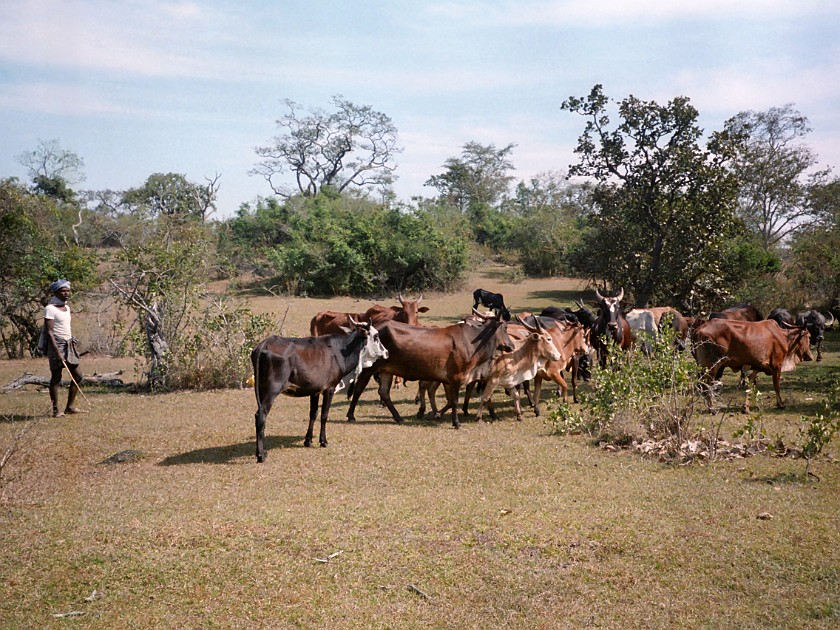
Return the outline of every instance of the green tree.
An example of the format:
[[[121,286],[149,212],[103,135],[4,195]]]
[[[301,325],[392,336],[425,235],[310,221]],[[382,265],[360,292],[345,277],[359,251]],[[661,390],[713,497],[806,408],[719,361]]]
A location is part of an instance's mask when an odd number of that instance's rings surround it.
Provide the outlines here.
[[[307,115],[302,114],[300,105],[288,99],[283,101],[289,111],[277,122],[282,131],[281,135],[274,137],[269,145],[255,148],[262,161],[250,172],[264,177],[276,195],[289,199],[296,191],[305,196],[314,196],[326,188],[331,188],[340,193],[350,188],[374,188],[387,189],[394,180],[394,157],[403,150],[398,145],[396,128],[388,116],[367,106],[358,106],[339,95],[335,95],[331,100],[336,111],[313,110]],[[294,180],[294,185],[289,186],[286,177],[288,173]]]
[[[18,155],[18,161],[27,169],[29,177],[33,183],[33,191],[67,202],[75,201],[75,193],[72,189],[73,185],[80,183],[85,179],[83,159],[73,152],[68,150],[62,149],[58,140],[54,139],[48,141],[40,140],[36,148]]]
[[[740,134],[746,138],[733,162],[733,168],[740,182],[738,211],[747,226],[759,237],[766,250],[777,245],[790,234],[814,222],[815,210],[809,203],[808,188],[826,182],[829,170],[808,174],[818,162],[815,152],[801,142],[811,130],[807,118],[795,109],[791,103],[781,107],[775,107],[763,112],[744,111],[727,121],[726,126],[732,134]]]
[[[714,133],[704,149],[700,144],[702,131],[697,124],[698,113],[686,97],[677,97],[664,106],[629,96],[618,104],[619,123],[613,128],[607,110],[609,102],[600,85],[595,85],[588,97],[571,97],[562,104],[562,109],[586,117],[587,123],[575,150],[581,161],[570,167],[569,175],[590,177],[595,180],[593,198],[596,210],[589,219],[581,247],[575,255],[576,267],[596,279],[602,279],[631,293],[637,307],[652,303],[680,305],[687,301],[694,287],[701,283],[715,285],[720,277],[721,254],[737,223],[734,214],[737,188],[735,179],[726,167],[739,138],[728,132]]]
[[[62,276],[72,281],[75,289],[84,289],[96,282],[96,259],[93,253],[69,241],[68,216],[74,210],[46,195],[32,193],[14,179],[0,180],[0,275],[4,279],[0,286],[0,335],[5,353],[10,357],[21,357],[27,352],[34,354],[40,330],[38,319],[48,296],[48,284]]]
[[[206,185],[201,185],[190,182],[183,174],[169,173],[156,173],[149,176],[141,187],[127,190],[121,196],[120,205],[123,210],[139,217],[152,219],[159,216],[195,217],[204,222],[216,209],[215,203],[221,177],[217,174],[213,179],[206,178]]]

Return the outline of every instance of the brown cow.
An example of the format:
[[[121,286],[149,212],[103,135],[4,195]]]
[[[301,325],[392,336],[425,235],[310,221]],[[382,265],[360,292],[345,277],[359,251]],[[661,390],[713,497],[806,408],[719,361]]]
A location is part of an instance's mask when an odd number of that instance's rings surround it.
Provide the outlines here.
[[[388,359],[378,361],[370,368],[363,371],[357,380],[347,415],[349,421],[355,421],[354,411],[360,395],[375,372],[380,372],[379,395],[397,423],[403,420],[390,399],[390,389],[393,376],[400,376],[407,380],[436,381],[447,384],[447,397],[452,410],[452,423],[455,428],[459,427],[457,401],[461,386],[477,378],[486,363],[499,351],[512,351],[513,343],[507,333],[507,324],[495,317],[487,318],[477,313],[478,320],[469,320],[441,328],[414,326],[392,321],[381,325],[380,338],[390,354]]]
[[[800,360],[809,361],[813,360],[810,348],[810,335],[805,327],[780,328],[775,321],[744,322],[717,318],[710,320],[695,330],[693,352],[698,363],[705,371],[703,378],[707,404],[711,411],[713,407],[712,383],[719,368],[728,367],[736,370],[746,367],[753,369],[749,377],[754,387],[758,372],[772,376],[778,408],[784,407],[780,393],[781,372],[792,371]],[[743,407],[744,414],[749,412],[749,389]]]
[[[541,326],[538,318],[533,326],[528,324],[519,316],[516,316],[519,326],[513,325],[508,326],[508,333],[513,341],[514,349],[510,352],[506,352],[495,355],[486,367],[486,372],[482,375],[485,385],[476,414],[476,420],[481,423],[484,405],[487,405],[491,418],[497,420],[492,401],[492,393],[497,386],[501,386],[513,393],[517,421],[522,419],[518,385],[533,378],[547,361],[559,362],[563,357],[553,342],[553,335]]]
[[[764,319],[760,312],[754,306],[747,304],[740,304],[725,309],[721,311],[710,313],[708,320],[717,319],[725,319],[739,321],[747,321],[756,322]]]
[[[561,355],[560,361],[547,361],[537,373],[534,379],[534,410],[536,416],[540,416],[540,400],[542,380],[550,380],[558,384],[562,393],[563,402],[568,402],[568,385],[562,373],[564,369],[571,369],[572,378],[573,402],[578,403],[576,394],[577,368],[576,363],[581,356],[588,355],[591,351],[589,340],[589,331],[581,324],[565,324],[558,321],[558,325],[548,330],[552,336],[554,343]]]
[[[418,314],[428,312],[428,307],[420,307],[419,305],[423,298],[422,294],[415,300],[407,300],[400,294],[398,298],[400,305],[387,307],[379,305],[373,305],[363,313],[348,313],[329,311],[320,312],[313,317],[310,323],[310,333],[313,337],[328,334],[341,334],[345,328],[352,328],[348,318],[352,317],[356,322],[366,322],[378,327],[387,321],[396,321],[412,325],[418,325]]]

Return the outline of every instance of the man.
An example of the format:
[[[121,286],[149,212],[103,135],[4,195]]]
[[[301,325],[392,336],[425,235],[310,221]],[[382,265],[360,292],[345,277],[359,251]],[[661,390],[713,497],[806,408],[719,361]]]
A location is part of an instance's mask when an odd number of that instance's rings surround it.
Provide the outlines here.
[[[70,295],[70,284],[68,280],[61,279],[50,284],[50,290],[53,295],[45,309],[44,320],[48,340],[47,353],[51,374],[49,389],[53,417],[61,417],[67,414],[81,413],[74,405],[79,389],[79,384],[83,378],[79,366],[80,359],[76,346],[76,340],[72,337],[70,308],[67,302]],[[58,390],[62,377],[63,367],[67,367],[71,377],[67,403],[63,413],[59,411],[58,398]]]

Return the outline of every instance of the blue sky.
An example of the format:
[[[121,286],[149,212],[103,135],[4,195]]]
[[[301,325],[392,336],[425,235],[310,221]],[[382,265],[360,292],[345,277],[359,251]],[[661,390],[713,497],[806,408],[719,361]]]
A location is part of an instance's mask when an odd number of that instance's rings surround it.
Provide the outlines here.
[[[16,156],[52,138],[84,159],[86,179],[78,188],[119,190],[141,185],[152,172],[178,172],[197,182],[221,173],[218,218],[231,216],[240,203],[272,194],[264,179],[247,175],[258,159],[253,148],[270,143],[287,97],[309,108],[328,108],[335,93],[389,115],[397,128],[404,152],[398,156],[396,192],[402,199],[435,193],[422,184],[467,142],[516,146],[511,156],[520,179],[545,171],[565,171],[575,160],[573,149],[585,123],[578,116],[559,110],[566,97],[587,95],[596,82],[616,101],[630,95],[664,104],[675,96],[686,95],[700,112],[700,125],[709,133],[741,110],[760,111],[790,103],[809,118],[813,130],[806,142],[818,153],[821,165],[840,169],[840,2],[833,0],[561,0],[463,2],[360,0],[351,2],[244,0],[0,0],[0,177],[26,175]]]

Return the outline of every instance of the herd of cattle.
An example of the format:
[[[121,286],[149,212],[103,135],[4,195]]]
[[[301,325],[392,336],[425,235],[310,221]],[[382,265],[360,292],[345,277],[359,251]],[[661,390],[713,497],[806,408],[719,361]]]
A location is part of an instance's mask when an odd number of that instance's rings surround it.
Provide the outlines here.
[[[523,419],[518,393],[521,385],[530,399],[529,380],[534,379],[533,408],[538,416],[542,381],[549,380],[557,384],[565,402],[569,391],[564,372],[570,374],[574,402],[578,375],[586,379],[591,355],[604,367],[611,347],[627,350],[638,342],[644,349],[665,325],[674,328],[677,350],[684,350],[687,339],[692,341],[692,351],[703,372],[704,391],[709,408],[713,409],[713,383],[727,367],[747,373],[754,384],[758,373],[771,374],[779,408],[783,406],[780,391],[781,372],[793,370],[799,360],[812,361],[811,342],[817,344],[817,361],[821,360],[825,330],[835,323],[814,309],[795,316],[784,309],[773,309],[766,321],[753,306],[737,306],[710,314],[707,319],[687,317],[670,307],[622,310],[623,289],[614,296],[604,296],[596,289],[597,313],[578,301],[575,308],[546,307],[538,314],[520,313],[513,320],[501,294],[476,289],[472,313],[456,323],[441,327],[420,324],[422,294],[414,301],[399,296],[399,306],[373,306],[363,313],[320,312],[310,321],[310,337],[296,338],[269,337],[256,346],[251,354],[257,409],[255,416],[257,462],[265,461],[264,422],[278,394],[310,398],[309,424],[304,443],[310,447],[320,400],[320,446],[327,446],[326,423],[334,393],[346,388],[350,402],[346,418],[354,422],[357,402],[373,376],[378,380],[379,397],[398,424],[403,421],[389,395],[395,378],[418,382],[419,417],[425,413],[427,396],[436,417],[449,410],[454,428],[459,428],[458,401],[461,389],[465,388],[464,415],[474,388],[483,388],[475,418],[481,420],[485,405],[493,419],[492,392],[503,386],[514,398],[517,419]],[[448,404],[438,411],[433,392],[442,384]],[[491,310],[479,312],[480,304]],[[743,407],[748,412],[748,394]]]

